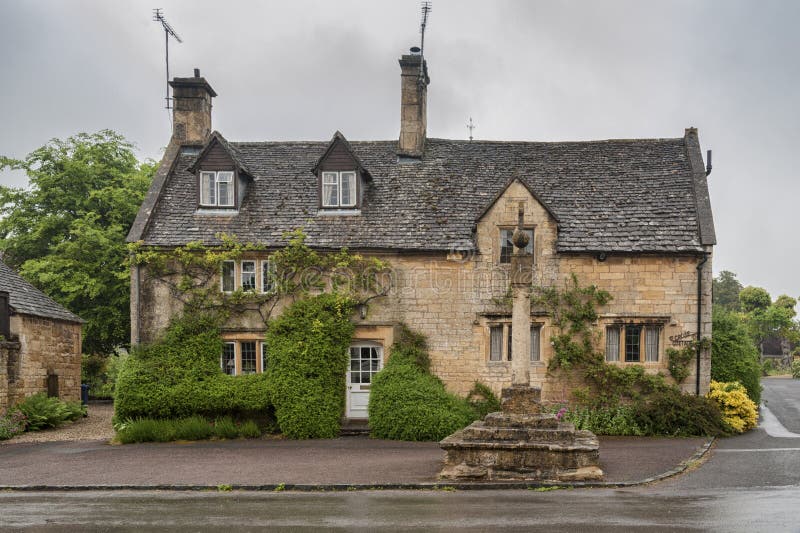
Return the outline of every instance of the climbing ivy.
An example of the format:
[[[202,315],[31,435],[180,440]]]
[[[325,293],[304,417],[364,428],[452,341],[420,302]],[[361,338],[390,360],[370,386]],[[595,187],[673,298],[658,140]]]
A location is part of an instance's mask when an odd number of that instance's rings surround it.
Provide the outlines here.
[[[215,311],[228,316],[248,310],[257,311],[266,324],[279,302],[294,301],[325,291],[349,295],[357,304],[365,304],[374,298],[387,294],[391,280],[388,263],[376,258],[367,258],[343,248],[336,252],[320,253],[310,248],[306,243],[307,236],[301,228],[282,235],[287,245],[270,253],[269,258],[273,266],[270,276],[274,290],[266,293],[238,289],[230,293],[221,292],[216,281],[224,261],[239,261],[247,256],[267,254],[267,247],[258,243],[243,243],[236,236],[222,233],[216,235],[221,244],[210,246],[195,241],[169,251],[147,246],[142,241],[129,244],[129,262],[134,265],[147,265],[146,274],[150,280],[168,287],[172,296],[183,303],[187,313]]]
[[[598,318],[597,309],[611,301],[612,297],[608,292],[591,285],[583,287],[579,284],[576,274],[572,274],[561,290],[557,288],[534,288],[531,297],[532,305],[540,307],[552,317],[555,333],[551,338],[555,353],[548,365],[548,371],[551,375],[560,373],[564,377],[577,376],[585,385],[574,390],[573,395],[581,404],[607,408],[616,407],[621,403],[637,400],[655,392],[663,391],[671,387],[661,374],[648,374],[641,365],[621,366],[607,364],[604,354],[596,350],[600,334],[594,326]]]
[[[333,438],[339,434],[340,421],[345,405],[345,375],[349,359],[348,348],[355,328],[350,319],[354,303],[351,298],[338,294],[322,294],[297,301],[269,323],[266,340],[269,351],[269,363],[267,375],[278,424],[283,434],[290,438]]]

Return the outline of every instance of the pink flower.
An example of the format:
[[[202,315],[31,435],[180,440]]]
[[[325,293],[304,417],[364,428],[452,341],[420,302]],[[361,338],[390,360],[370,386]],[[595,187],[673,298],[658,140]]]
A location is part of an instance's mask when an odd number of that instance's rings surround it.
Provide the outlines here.
[[[559,420],[567,413],[567,408],[562,406],[556,414],[556,419]]]

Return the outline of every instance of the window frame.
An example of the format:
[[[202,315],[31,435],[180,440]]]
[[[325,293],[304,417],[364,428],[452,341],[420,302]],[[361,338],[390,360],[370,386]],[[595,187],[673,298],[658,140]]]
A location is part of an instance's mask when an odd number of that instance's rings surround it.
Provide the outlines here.
[[[487,357],[487,362],[495,364],[498,363],[509,363],[512,359],[512,325],[510,321],[503,322],[491,322],[487,324],[489,331]],[[495,358],[494,345],[492,338],[493,332],[498,332],[500,339],[500,348],[499,357]]]
[[[221,170],[217,171],[211,170],[200,170],[198,176],[198,206],[205,208],[236,208],[237,187],[236,172],[232,170]],[[224,204],[220,202],[220,184],[228,184],[227,196],[230,202]],[[210,179],[212,184],[211,191],[213,191],[213,199],[204,198],[206,190],[204,186],[204,178]]]
[[[257,267],[258,261],[254,259],[249,259],[245,260],[241,260],[240,265],[239,279],[242,290],[248,292],[256,292],[258,287],[258,274]],[[245,288],[245,277],[246,273],[248,276],[252,275],[252,287]],[[252,264],[252,271],[245,272],[245,264]]]
[[[631,322],[627,323],[606,324],[604,341],[605,361],[609,363],[656,364],[662,362],[662,336],[664,329],[663,324],[646,322]],[[633,346],[628,343],[629,334],[634,328],[638,330],[638,342],[635,346],[639,359],[633,359],[628,352],[628,348]],[[616,354],[612,354],[609,349],[609,330],[617,330]],[[611,354],[617,358],[610,358]]]
[[[255,340],[242,340],[238,342],[240,355],[239,360],[240,362],[238,375],[246,375],[258,373],[258,342]],[[253,355],[252,364],[252,372],[245,372],[245,361],[244,357],[245,353],[244,346],[246,344],[252,344],[253,346],[252,357]]]
[[[260,261],[261,268],[260,273],[260,293],[265,294],[276,292],[275,265],[271,259],[267,258]]]
[[[233,376],[238,375],[237,358],[237,342],[225,340],[223,344],[223,350],[220,356],[220,369],[224,374]],[[228,373],[226,369],[226,349],[229,345],[233,347],[233,373]]]
[[[531,364],[537,364],[542,362],[541,351],[541,342],[542,324],[531,324],[530,329],[530,353],[529,355]],[[534,332],[536,332],[536,340],[534,343]],[[534,354],[537,357],[534,359]]]
[[[504,245],[506,241],[504,238],[504,233],[509,232],[510,234],[507,239],[510,243],[511,237],[516,227],[504,227],[500,226],[497,241],[499,245],[498,252],[497,263],[503,265],[510,265],[514,247],[512,243],[510,251],[507,255],[508,260],[504,262],[504,257],[503,250],[507,248]],[[522,230],[529,234],[530,239],[526,249],[529,248],[532,255],[534,255],[535,234],[536,234],[534,226],[523,226]]]
[[[225,260],[221,262],[220,269],[220,289],[221,293],[230,294],[236,291],[236,261],[230,260]],[[225,276],[224,269],[226,264],[232,264],[231,278],[232,276],[232,290],[225,290]]]
[[[339,171],[329,170],[324,170],[320,173],[319,184],[320,207],[323,209],[353,209],[358,207],[360,195],[359,193],[360,183],[357,170],[343,170]],[[342,184],[345,176],[349,179],[352,175],[352,186],[350,189],[351,202],[346,204],[342,202]],[[329,203],[326,193],[326,187],[334,186],[336,190],[336,203]],[[326,178],[330,179],[333,178],[333,182],[326,182]]]

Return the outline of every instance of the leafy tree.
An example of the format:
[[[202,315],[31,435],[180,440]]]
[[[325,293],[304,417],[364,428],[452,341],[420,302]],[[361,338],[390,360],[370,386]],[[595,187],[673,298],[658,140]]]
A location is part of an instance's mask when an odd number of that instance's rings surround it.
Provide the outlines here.
[[[81,133],[65,140],[55,139],[35,150],[22,161],[0,156],[0,169],[21,169],[27,173],[31,185],[26,189],[0,186],[0,245],[5,261],[19,270],[22,276],[57,301],[86,320],[83,347],[86,353],[106,354],[129,341],[129,271],[125,264],[127,256],[125,237],[148,188],[155,168],[153,161],[141,163],[135,157],[132,145],[121,136],[108,130],[91,134]]]
[[[739,316],[716,305],[713,310],[712,323],[713,332],[712,345],[711,377],[713,381],[725,382],[737,381],[747,389],[747,394],[754,403],[759,404],[761,389],[760,383],[761,367],[759,359],[759,351],[756,347],[750,334]]]
[[[743,288],[742,284],[736,279],[736,274],[729,271],[721,271],[718,276],[713,279],[712,292],[713,304],[718,305],[732,311],[740,310],[739,295]]]
[[[764,311],[772,303],[770,295],[764,288],[749,286],[740,291],[739,296],[739,300],[741,308],[746,314],[758,310]]]

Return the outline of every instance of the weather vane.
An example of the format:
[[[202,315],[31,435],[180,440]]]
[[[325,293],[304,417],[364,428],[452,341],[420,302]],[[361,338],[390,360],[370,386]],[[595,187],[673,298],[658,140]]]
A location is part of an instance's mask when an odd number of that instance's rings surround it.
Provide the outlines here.
[[[171,100],[169,92],[169,37],[172,36],[178,43],[182,43],[183,41],[165,19],[160,8],[153,9],[153,20],[161,23],[162,26],[165,32],[165,45],[166,67],[166,98],[165,96],[166,104],[166,109],[171,109]]]
[[[469,132],[469,140],[472,141],[473,139],[473,131],[476,127],[471,116],[469,118],[469,123],[465,126],[468,128]]]

